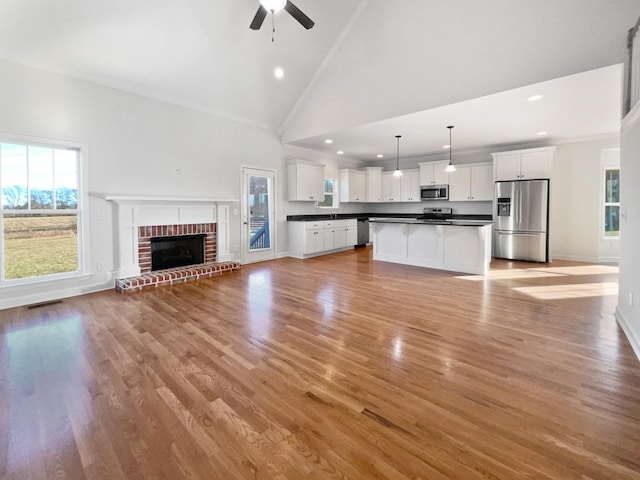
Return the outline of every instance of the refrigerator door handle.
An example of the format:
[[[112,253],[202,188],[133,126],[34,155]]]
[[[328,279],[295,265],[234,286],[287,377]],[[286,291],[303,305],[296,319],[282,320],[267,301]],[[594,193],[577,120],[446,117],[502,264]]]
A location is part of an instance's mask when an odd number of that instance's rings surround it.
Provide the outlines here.
[[[522,237],[537,237],[541,235],[541,233],[530,233],[510,232],[505,232],[497,231],[498,235],[505,235],[512,236],[516,235]]]
[[[522,217],[522,191],[519,187],[518,192],[518,226],[521,227]]]

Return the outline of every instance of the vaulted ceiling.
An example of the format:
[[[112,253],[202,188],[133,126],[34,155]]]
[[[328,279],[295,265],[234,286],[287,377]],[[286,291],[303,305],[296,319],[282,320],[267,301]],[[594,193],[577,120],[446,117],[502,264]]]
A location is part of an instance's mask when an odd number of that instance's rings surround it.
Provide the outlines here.
[[[509,108],[478,99],[563,77],[565,93],[573,90],[566,78],[585,81],[585,77],[576,74],[622,63],[625,57],[625,34],[640,14],[640,0],[450,0],[296,0],[296,5],[315,21],[315,27],[307,31],[283,10],[272,18],[276,29],[272,43],[271,18],[267,17],[261,30],[252,32],[248,27],[258,7],[258,0],[111,0],[105,3],[82,0],[1,0],[0,5],[0,58],[33,66],[180,105],[268,129],[283,135],[283,140],[319,150],[326,148],[319,142],[327,133],[343,139],[355,158],[368,159],[382,146],[363,147],[384,134],[393,140],[398,128],[417,132],[422,130],[410,117],[429,118],[431,130],[423,133],[436,136],[447,124],[473,117],[466,128],[478,130],[488,117],[504,112],[504,116],[519,116]],[[599,126],[591,118],[583,128],[578,114],[567,131],[576,136],[611,132],[619,119],[620,66],[614,76],[587,79],[596,87],[589,102],[606,103]],[[524,133],[496,125],[491,143],[526,141]],[[413,154],[426,154],[442,148],[442,137],[432,144],[416,142]],[[528,135],[535,135],[535,118],[523,123]],[[567,108],[566,102],[557,102],[559,110],[546,115],[563,115]],[[464,146],[471,148],[488,139],[476,134],[477,140]],[[276,66],[285,70],[282,80],[274,77]]]

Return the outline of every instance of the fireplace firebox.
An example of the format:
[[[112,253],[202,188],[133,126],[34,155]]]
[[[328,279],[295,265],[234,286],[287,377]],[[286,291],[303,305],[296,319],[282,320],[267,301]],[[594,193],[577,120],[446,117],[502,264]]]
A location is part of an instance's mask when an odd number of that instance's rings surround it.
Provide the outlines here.
[[[163,270],[173,268],[204,263],[205,259],[205,234],[198,234],[194,235],[185,235],[161,237],[153,237],[150,239],[151,245],[151,271]]]

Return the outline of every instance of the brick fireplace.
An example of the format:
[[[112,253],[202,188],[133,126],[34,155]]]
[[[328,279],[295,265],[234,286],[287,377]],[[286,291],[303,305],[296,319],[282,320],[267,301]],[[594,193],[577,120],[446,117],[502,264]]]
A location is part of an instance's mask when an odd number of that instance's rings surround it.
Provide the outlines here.
[[[123,196],[117,195],[106,195],[104,199],[112,202],[117,206],[115,214],[117,238],[115,252],[115,269],[114,273],[116,289],[123,292],[137,291],[146,288],[209,277],[238,270],[241,264],[234,261],[229,249],[229,205],[221,204],[216,199]],[[204,256],[204,262],[152,271],[152,251],[157,251],[158,245],[151,245],[159,238],[185,237],[198,236],[204,237],[204,252],[198,252]],[[178,252],[176,256],[184,256],[184,252]],[[200,262],[200,258],[191,262]]]
[[[206,223],[194,224],[163,225],[143,226],[138,227],[138,263],[140,267],[140,273],[143,274],[151,272],[151,238],[181,237],[188,235],[193,235],[204,234],[204,263],[208,263],[215,262],[217,253],[216,234],[216,223]]]

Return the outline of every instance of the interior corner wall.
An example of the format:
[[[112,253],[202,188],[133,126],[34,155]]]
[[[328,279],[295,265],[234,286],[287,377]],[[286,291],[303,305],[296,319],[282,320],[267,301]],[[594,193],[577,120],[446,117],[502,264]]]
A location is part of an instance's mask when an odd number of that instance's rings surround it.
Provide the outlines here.
[[[622,121],[620,154],[621,164],[621,204],[619,294],[616,318],[626,334],[636,354],[640,360],[640,273],[640,250],[637,246],[640,242],[640,183],[640,102]]]
[[[276,170],[276,185],[286,185],[282,146],[276,133],[246,125],[211,115],[38,69],[0,60],[0,77],[2,81],[0,92],[0,132],[83,143],[88,146],[88,192],[110,194],[240,199],[241,169],[243,165]],[[77,279],[28,286],[0,287],[0,308],[53,299],[111,287],[114,281],[109,274],[114,268],[114,230],[112,205],[92,195],[89,206],[90,224],[89,272],[87,276]],[[231,208],[231,248],[236,257],[240,259],[240,230],[239,209]],[[286,251],[286,238],[276,234],[276,251]],[[277,216],[285,215],[284,205],[280,202],[276,206]],[[98,264],[105,267],[98,273]]]
[[[600,242],[602,234],[601,204],[601,185],[603,181],[601,173],[601,159],[602,149],[619,147],[619,138],[616,136],[607,138],[563,144],[559,144],[556,149],[550,187],[550,225],[549,229],[551,258],[599,263],[600,259]]]

